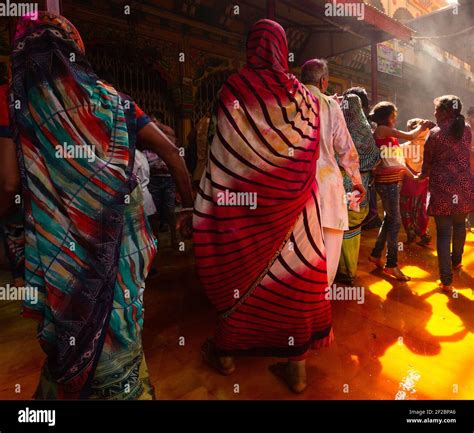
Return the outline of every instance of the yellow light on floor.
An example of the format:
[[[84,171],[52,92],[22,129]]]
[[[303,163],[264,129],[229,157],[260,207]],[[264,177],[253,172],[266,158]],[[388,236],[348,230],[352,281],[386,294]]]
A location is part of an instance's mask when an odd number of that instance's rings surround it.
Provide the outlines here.
[[[408,265],[406,266],[401,267],[401,269],[404,273],[412,278],[417,279],[426,278],[430,276],[430,274],[426,271],[419,267],[419,266]]]
[[[428,399],[434,396],[439,399],[474,399],[474,378],[472,366],[472,352],[474,348],[474,338],[473,334],[468,334],[463,340],[452,343],[440,343],[439,353],[431,357],[413,353],[410,349],[410,345],[398,342],[389,347],[380,359],[382,365],[381,384],[385,376],[393,390],[393,399],[398,394],[401,399]]]
[[[373,284],[371,284],[368,288],[372,293],[382,298],[382,300],[386,300],[387,296],[388,293],[392,290],[393,286],[387,281],[382,279],[377,282]]]
[[[433,335],[438,336],[445,336],[457,333],[463,330],[464,326],[462,320],[448,308],[449,298],[441,292],[427,298],[427,302],[433,306],[432,314],[426,325],[426,330]]]

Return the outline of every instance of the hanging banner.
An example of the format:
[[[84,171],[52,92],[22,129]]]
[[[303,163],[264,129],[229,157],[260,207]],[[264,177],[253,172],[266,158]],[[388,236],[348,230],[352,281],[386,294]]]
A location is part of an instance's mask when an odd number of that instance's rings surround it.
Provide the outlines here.
[[[377,44],[377,68],[379,72],[381,72],[400,77],[402,77],[403,56],[401,52],[395,50],[386,44]]]

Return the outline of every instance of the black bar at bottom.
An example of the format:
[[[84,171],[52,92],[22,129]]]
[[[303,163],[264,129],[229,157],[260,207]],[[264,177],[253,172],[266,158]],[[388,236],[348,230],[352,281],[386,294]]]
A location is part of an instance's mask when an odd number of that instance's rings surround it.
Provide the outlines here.
[[[0,433],[24,432],[79,433],[112,432],[116,433],[219,432],[269,432],[273,433],[284,432],[292,433],[369,432],[385,433],[398,432],[474,432],[474,401],[408,401],[199,401],[101,402],[85,401],[81,402],[65,401],[4,401],[0,402]]]

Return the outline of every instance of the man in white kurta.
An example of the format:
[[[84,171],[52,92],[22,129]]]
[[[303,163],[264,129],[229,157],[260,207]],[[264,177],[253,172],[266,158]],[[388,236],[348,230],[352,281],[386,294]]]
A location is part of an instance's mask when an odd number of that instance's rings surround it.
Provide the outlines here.
[[[320,154],[317,165],[317,178],[320,197],[323,230],[326,247],[328,282],[328,287],[332,286],[337,270],[341,252],[344,230],[348,230],[348,217],[347,202],[340,165],[351,178],[354,189],[361,193],[360,202],[365,194],[359,170],[359,159],[357,151],[346,125],[344,117],[338,102],[334,98],[324,95],[329,82],[327,63],[323,60],[315,59],[304,63],[302,70],[302,80],[309,90],[318,98],[320,105]],[[339,165],[336,159],[337,154]]]

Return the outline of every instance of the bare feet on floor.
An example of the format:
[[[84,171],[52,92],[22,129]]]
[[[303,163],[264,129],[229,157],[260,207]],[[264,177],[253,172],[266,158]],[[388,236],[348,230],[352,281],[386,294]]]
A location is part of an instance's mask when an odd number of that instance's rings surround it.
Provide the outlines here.
[[[236,368],[235,363],[233,357],[225,356],[218,356],[214,340],[212,338],[208,338],[203,344],[201,349],[201,353],[204,361],[211,367],[216,370],[221,374],[226,376],[232,374]]]
[[[398,267],[393,267],[395,268],[384,268],[383,272],[388,275],[393,277],[400,281],[410,281],[412,278],[408,276],[403,273]]]
[[[445,293],[448,294],[452,293],[453,291],[454,290],[452,285],[445,285],[441,283],[439,286],[440,290]]]
[[[385,263],[383,260],[383,259],[372,256],[369,256],[368,260],[372,263],[376,265],[378,269],[384,269],[385,265]]]
[[[278,378],[284,382],[289,388],[293,392],[297,394],[302,393],[307,387],[306,365],[306,361],[289,361],[286,363],[277,363],[269,366],[269,370]]]

